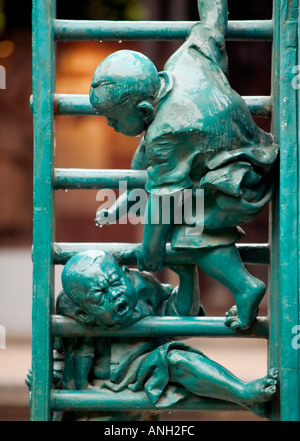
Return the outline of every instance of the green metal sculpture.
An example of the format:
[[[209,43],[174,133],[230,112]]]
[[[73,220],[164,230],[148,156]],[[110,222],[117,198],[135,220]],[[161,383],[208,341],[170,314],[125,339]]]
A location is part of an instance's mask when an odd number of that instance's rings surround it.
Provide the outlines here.
[[[227,78],[227,57],[224,38],[227,25],[227,2],[223,0],[198,0],[198,7],[201,21],[193,26],[186,41],[168,60],[163,71],[158,73],[152,62],[141,53],[125,50],[113,53],[98,66],[94,74],[90,92],[90,101],[97,113],[106,117],[108,123],[117,131],[129,136],[144,135],[132,161],[132,169],[147,170],[148,178],[146,186],[149,197],[145,215],[149,220],[151,212],[157,213],[158,224],[147,222],[144,227],[143,243],[138,258],[139,270],[158,271],[164,266],[165,246],[169,240],[173,249],[187,249],[197,265],[208,274],[225,285],[234,294],[235,306],[226,315],[226,325],[236,329],[248,329],[257,317],[259,304],[265,293],[265,285],[250,274],[243,265],[234,243],[244,235],[239,226],[253,220],[271,199],[273,187],[272,171],[278,152],[271,134],[266,133],[255,124],[243,99],[231,88]],[[188,189],[193,191],[193,204],[195,204],[195,190],[204,190],[204,209],[203,230],[191,232],[190,225],[175,225],[174,219],[167,223],[162,222],[162,208],[158,197],[173,196]],[[132,204],[125,193],[111,209],[117,216],[125,202],[129,210]],[[101,225],[109,212],[104,210],[98,213],[96,222]]]
[[[273,187],[272,171],[278,152],[272,137],[256,125],[243,99],[231,88],[227,78],[227,58],[224,39],[227,25],[227,4],[226,0],[204,1],[198,0],[201,21],[193,26],[186,41],[167,62],[163,71],[158,73],[152,62],[142,54],[134,51],[119,51],[106,58],[95,70],[90,92],[90,100],[97,113],[106,117],[108,122],[115,130],[129,136],[144,135],[132,161],[132,169],[147,170],[146,189],[149,195],[145,215],[148,220],[144,228],[143,242],[137,257],[138,269],[121,268],[111,255],[103,251],[90,251],[76,254],[66,263],[62,275],[63,292],[57,298],[57,313],[68,317],[89,328],[123,329],[148,316],[204,316],[204,310],[200,303],[197,266],[229,288],[234,296],[235,305],[226,315],[225,325],[241,330],[249,328],[256,319],[259,304],[265,292],[265,285],[247,272],[234,243],[244,235],[239,226],[253,220],[271,199]],[[246,383],[196,349],[182,342],[166,338],[87,337],[56,338],[55,387],[68,390],[105,389],[117,394],[125,390],[144,391],[157,415],[159,410],[191,397],[209,397],[236,403],[259,414],[276,392],[277,372],[271,369],[266,377]],[[160,198],[173,197],[188,190],[194,210],[197,205],[198,190],[204,192],[204,213],[201,225],[196,219],[193,228],[188,221],[178,225],[170,204],[161,203]],[[165,264],[165,249],[168,240],[175,249],[187,249],[195,265],[175,265],[170,267],[179,277],[178,287],[160,283],[149,271],[159,271]],[[66,412],[58,417],[64,419],[152,419],[151,414],[107,413],[77,414]],[[126,191],[112,207],[97,214],[96,222],[101,225],[111,212],[119,219],[122,206],[132,207],[129,195]],[[170,222],[163,222],[163,212],[167,208]]]
[[[56,343],[58,352],[63,355],[60,361],[63,365],[61,378],[56,371],[57,387],[74,390],[92,388],[107,388],[117,393],[127,388],[133,391],[144,390],[154,408],[160,409],[192,396],[210,397],[233,402],[259,413],[263,405],[273,397],[276,391],[277,372],[272,369],[266,377],[248,383],[244,383],[219,364],[211,360],[198,350],[179,341],[172,341],[167,337],[143,338],[133,338],[67,337]],[[108,253],[99,251],[90,251],[76,254],[66,263],[62,275],[63,292],[59,296],[57,302],[57,313],[74,319],[84,326],[91,327],[122,328],[148,316],[204,315],[200,304],[197,271],[196,265],[173,266],[172,268],[179,276],[179,286],[175,288],[169,285],[162,285],[152,274],[132,269],[120,268],[116,260]],[[149,418],[149,415],[122,414],[118,413],[109,416],[118,420],[124,419]],[[82,414],[76,415],[67,413],[62,418],[82,418]],[[104,418],[103,413],[92,414],[90,418]]]

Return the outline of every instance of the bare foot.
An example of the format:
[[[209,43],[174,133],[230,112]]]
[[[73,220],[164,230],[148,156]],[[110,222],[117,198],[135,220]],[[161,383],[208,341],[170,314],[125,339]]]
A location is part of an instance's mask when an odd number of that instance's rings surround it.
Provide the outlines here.
[[[261,379],[255,380],[245,385],[242,396],[242,400],[245,405],[251,406],[268,401],[272,399],[276,392],[277,381],[278,373],[276,369],[270,369],[268,375]]]
[[[257,316],[258,312],[258,308],[257,307],[255,311],[253,311],[252,315],[249,319],[245,321],[240,319],[236,305],[234,305],[229,311],[225,313],[225,325],[235,330],[247,330],[254,322]]]
[[[236,305],[231,308],[225,315],[225,325],[233,329],[240,330],[245,330],[249,328],[254,322],[257,316],[258,312],[258,307],[264,295],[265,291],[265,286],[262,282],[258,281],[257,286],[248,291],[248,293],[237,295],[235,297]]]

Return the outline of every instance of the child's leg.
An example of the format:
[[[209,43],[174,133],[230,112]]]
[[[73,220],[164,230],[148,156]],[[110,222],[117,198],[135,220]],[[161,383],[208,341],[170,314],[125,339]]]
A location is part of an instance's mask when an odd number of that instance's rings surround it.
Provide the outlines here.
[[[194,261],[203,271],[223,284],[232,292],[236,304],[237,314],[227,314],[226,324],[236,329],[246,329],[251,326],[257,316],[258,306],[264,295],[265,291],[265,287],[264,283],[254,277],[248,272],[244,266],[237,249],[234,245],[223,247],[209,248],[194,250],[190,250]]]
[[[195,395],[220,399],[233,402],[246,407],[259,403],[270,400],[276,392],[277,374],[276,370],[270,370],[269,374],[265,377],[248,383],[243,382],[222,366],[203,355],[197,353],[174,349],[170,351],[167,358],[169,363],[170,381],[180,384]]]
[[[65,389],[75,389],[79,390],[88,388],[88,376],[90,372],[94,356],[94,348],[93,339],[88,337],[80,337],[78,338],[64,338],[65,363],[63,377],[63,384]]]
[[[201,308],[202,314],[203,316],[203,310],[200,304],[200,293],[199,288],[198,269],[197,265],[169,265],[168,267],[173,271],[178,274],[179,278],[179,284],[177,288],[176,306],[178,313],[182,316],[198,316]]]

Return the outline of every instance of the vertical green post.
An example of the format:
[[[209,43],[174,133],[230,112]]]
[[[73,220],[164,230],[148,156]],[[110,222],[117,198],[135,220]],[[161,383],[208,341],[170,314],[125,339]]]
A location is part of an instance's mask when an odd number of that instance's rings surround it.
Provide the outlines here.
[[[32,317],[32,378],[31,401],[31,419],[35,421],[50,420],[50,391],[52,379],[52,358],[50,318],[52,312],[53,294],[53,279],[54,275],[52,253],[52,245],[54,237],[54,193],[52,187],[54,131],[53,100],[55,89],[55,51],[53,25],[55,14],[55,2],[51,0],[33,0],[32,18],[33,38],[32,42],[33,82],[33,112],[34,134],[34,187],[33,202],[34,206],[33,241],[33,294]]]
[[[280,314],[279,306],[280,302],[279,245],[280,245],[279,236],[279,199],[280,189],[276,186],[271,204],[269,227],[270,260],[269,271],[269,319],[268,362],[268,368],[274,368],[279,369]],[[272,59],[271,98],[272,96],[272,130],[276,143],[279,144],[280,139],[279,96],[280,68],[280,1],[273,0],[273,36]],[[278,395],[272,403],[270,419],[275,421],[280,419],[280,400]]]
[[[298,414],[298,419],[300,422],[300,351],[299,342],[300,320],[300,170],[298,170],[298,211],[297,215],[298,233],[298,297],[298,323],[292,331],[296,331],[297,335],[294,334],[295,339],[294,341],[295,345],[294,349],[298,352],[298,389],[296,392],[298,395],[298,407],[299,405]],[[298,18],[297,41],[298,47],[297,62],[297,66],[294,71],[295,76],[297,71],[297,78],[294,77],[294,86],[297,91],[297,118],[298,140],[298,167],[300,167],[300,126],[299,128],[300,120],[300,81],[295,81],[297,79],[299,79],[300,53],[300,12],[298,12]],[[298,6],[298,11],[299,9],[300,3]]]
[[[297,92],[293,85],[294,74],[293,69],[297,64],[298,0],[282,1],[281,12],[280,39],[281,43],[280,82],[280,182],[280,268],[280,288],[281,292],[280,313],[280,365],[281,421],[299,421],[299,353],[292,345],[294,326],[298,324],[299,316],[299,279],[298,275],[299,267],[298,242],[298,200],[299,188],[298,183],[299,167],[297,106]]]
[[[298,22],[298,0],[274,0],[274,26],[275,30],[274,49],[274,92],[273,97],[274,111],[274,133],[280,145],[279,186],[279,194],[274,200],[274,213],[272,225],[272,254],[271,273],[272,277],[270,309],[271,317],[270,342],[270,364],[279,368],[280,396],[277,403],[274,403],[272,419],[279,419],[283,421],[299,421],[300,417],[299,388],[299,351],[292,344],[294,335],[293,330],[299,323],[299,220],[298,216],[299,180],[299,163],[298,120],[299,103],[297,97],[297,90],[293,87],[294,69],[298,60],[298,40],[297,36]]]

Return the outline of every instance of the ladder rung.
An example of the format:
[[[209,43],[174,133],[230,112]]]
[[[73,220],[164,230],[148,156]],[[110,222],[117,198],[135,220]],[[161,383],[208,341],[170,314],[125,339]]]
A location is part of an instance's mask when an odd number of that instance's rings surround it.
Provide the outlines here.
[[[51,391],[51,409],[58,411],[67,409],[81,411],[98,411],[110,409],[114,411],[138,411],[157,410],[157,412],[168,411],[212,411],[247,410],[236,404],[217,399],[197,397],[195,396],[167,407],[157,408],[151,404],[148,398],[144,392],[134,392],[127,389],[116,393],[107,389],[99,390],[85,390],[77,391],[55,390]]]
[[[144,188],[147,178],[147,171],[140,170],[120,169],[90,169],[68,168],[55,168],[53,178],[53,186],[56,190],[79,189],[101,189],[105,188],[116,189],[120,189],[120,182],[126,182],[128,189]]]
[[[55,94],[54,101],[54,111],[56,115],[96,115],[96,112],[91,105],[89,101],[89,95],[81,94]],[[250,113],[255,116],[270,117],[271,115],[271,96],[244,96],[243,98],[248,106]]]
[[[110,253],[115,257],[119,264],[130,265],[135,265],[137,252],[140,248],[140,244],[136,243],[112,243],[108,242],[102,243],[62,243],[54,242],[53,247],[53,256],[55,264],[64,264],[74,255],[79,252],[90,250],[102,250]],[[269,264],[269,246],[266,244],[236,244],[244,263],[253,264]],[[193,263],[188,252],[184,251],[174,251],[169,244],[167,244],[166,253],[166,264],[191,264]]]
[[[268,329],[269,323],[267,317],[258,317],[257,320],[249,330],[243,331],[235,331],[224,325],[225,318],[219,317],[147,317],[132,325],[121,329],[111,329],[91,328],[83,327],[74,320],[60,315],[54,315],[52,318],[52,335],[58,337],[76,337],[83,336],[98,337],[102,336],[107,337],[155,337],[159,336],[208,337],[219,338],[226,337],[255,338],[268,339]]]
[[[53,184],[55,189],[99,189],[103,188],[118,189],[120,182],[127,182],[127,189],[142,188],[145,186],[147,177],[147,171],[119,169],[74,169],[56,168],[54,171]]]
[[[182,40],[186,38],[190,29],[196,22],[186,21],[134,21],[80,20],[66,20],[58,19],[54,21],[54,33],[56,40],[69,41],[67,40],[78,41],[87,40],[91,41],[96,40],[100,41],[109,40],[145,40],[149,39],[162,40]],[[236,20],[234,21],[229,21],[226,39],[238,41],[243,40],[260,40],[271,41],[273,37],[273,20],[256,20],[240,21]]]

